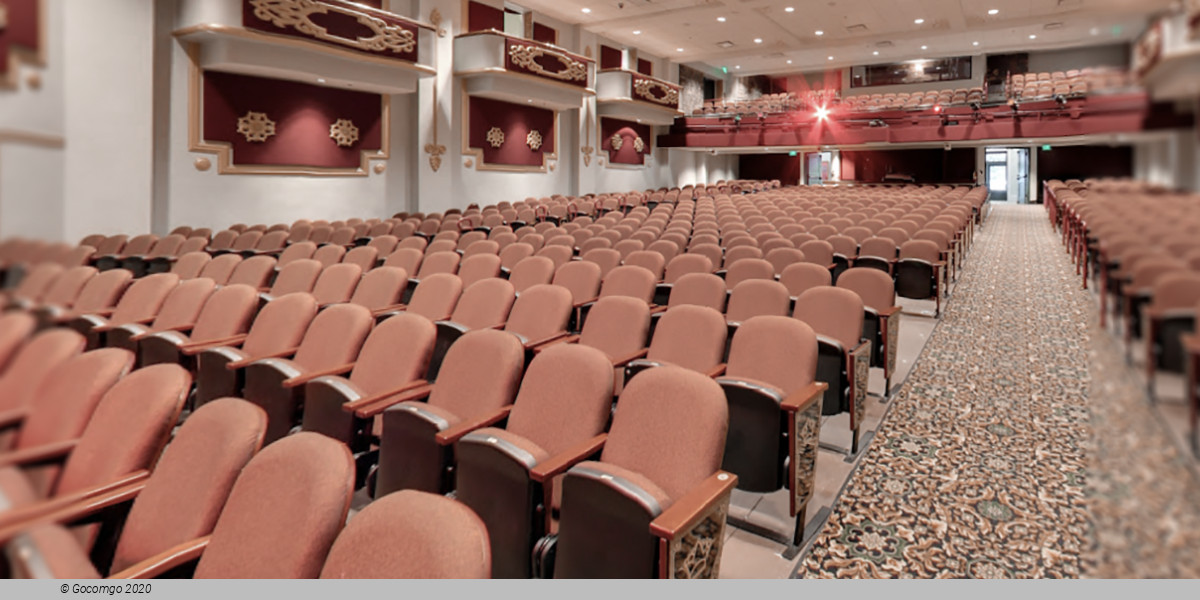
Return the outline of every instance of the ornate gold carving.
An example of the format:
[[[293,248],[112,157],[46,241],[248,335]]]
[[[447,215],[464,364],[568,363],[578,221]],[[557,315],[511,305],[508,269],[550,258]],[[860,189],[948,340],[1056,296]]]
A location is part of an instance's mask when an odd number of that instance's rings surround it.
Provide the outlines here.
[[[590,165],[590,161],[592,157],[592,153],[594,152],[594,148],[590,146],[581,146],[581,152],[583,156],[583,160],[585,167]]]
[[[431,12],[429,18],[430,22],[434,27],[439,38],[445,37],[446,33],[447,33],[445,29],[441,27],[443,20],[442,13],[435,7]]]
[[[498,148],[505,142],[505,133],[498,127],[491,127],[486,136],[486,141],[494,148]]]
[[[441,155],[446,152],[446,146],[439,144],[429,143],[425,145],[425,152],[430,155],[429,157],[429,161],[431,168],[434,172],[437,172],[441,165],[442,161]]]
[[[818,398],[803,410],[792,414],[794,433],[792,437],[791,462],[795,467],[792,489],[792,505],[791,511],[794,516],[802,512],[812,497],[815,486],[816,463],[819,452],[819,437],[821,416],[822,398]]]
[[[636,136],[634,140],[633,145],[634,149],[640,154],[645,148],[645,142],[640,136]]]
[[[543,142],[542,134],[536,130],[530,130],[526,137],[526,142],[530,149],[535,151],[539,149]]]
[[[413,32],[366,13],[314,0],[250,0],[255,17],[281,28],[290,28],[319,40],[343,45],[365,51],[379,52],[384,51],[407,55],[416,49],[416,41]],[[335,35],[311,20],[313,14],[327,14],[331,12],[351,17],[361,25],[371,30],[373,35],[351,39]]]
[[[211,162],[209,158],[203,157],[199,157],[194,160],[194,166],[197,170],[202,172],[207,171],[211,166]]]
[[[677,579],[709,579],[718,577],[720,557],[723,544],[730,496],[726,493],[691,529],[678,539],[670,541],[670,562],[668,576]]]
[[[565,81],[586,81],[587,75],[587,65],[562,53],[538,46],[518,44],[511,44],[508,50],[512,63],[534,73]],[[546,55],[557,60],[564,67],[558,71],[551,71],[544,68],[536,59]]]
[[[611,138],[610,145],[614,151],[619,151],[623,147],[624,141],[622,136],[618,133],[614,133]]]
[[[339,119],[330,126],[330,137],[341,147],[349,147],[359,140],[359,130],[350,119]]]
[[[679,94],[678,90],[655,80],[642,78],[636,80],[633,87],[636,95],[660,104],[674,105],[678,105]],[[659,96],[652,92],[656,90],[662,90],[662,96]]]
[[[250,111],[238,119],[237,126],[237,132],[245,137],[247,142],[264,142],[270,137],[276,135],[276,123],[270,119],[265,113]]]

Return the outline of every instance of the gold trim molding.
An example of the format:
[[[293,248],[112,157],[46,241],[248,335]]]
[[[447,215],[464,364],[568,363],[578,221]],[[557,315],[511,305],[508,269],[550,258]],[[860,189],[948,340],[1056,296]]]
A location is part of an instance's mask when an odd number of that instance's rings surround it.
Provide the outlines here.
[[[674,108],[678,108],[679,96],[679,90],[655,80],[646,78],[637,78],[633,86],[636,95],[649,101],[658,104],[670,106]],[[654,90],[662,90],[664,94],[661,98],[653,93]]]
[[[314,0],[250,0],[256,18],[281,28],[289,28],[318,40],[342,45],[364,51],[403,54],[412,53],[416,47],[416,40],[413,32],[367,13]],[[327,14],[331,12],[354,18],[359,24],[371,30],[373,36],[351,39],[332,34],[325,28],[313,22],[310,17],[315,14]]]
[[[587,81],[587,65],[570,57],[564,53],[537,46],[514,43],[508,47],[508,54],[514,64],[528,70],[533,73],[564,81]],[[551,71],[542,66],[536,59],[544,56],[548,56],[558,61],[564,67],[558,71]]]
[[[65,145],[65,140],[63,136],[23,131],[7,129],[0,129],[0,144],[10,144],[34,146],[49,148],[63,148]]]

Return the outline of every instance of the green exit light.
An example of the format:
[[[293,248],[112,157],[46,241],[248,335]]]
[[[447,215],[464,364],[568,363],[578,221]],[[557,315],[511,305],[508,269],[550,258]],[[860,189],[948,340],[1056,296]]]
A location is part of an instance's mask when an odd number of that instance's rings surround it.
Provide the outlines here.
[[[1118,37],[1122,35],[1123,30],[1122,26],[1118,25],[1114,25],[1112,28],[1112,34],[1114,37]]]
[[[1050,151],[1052,150],[1052,146],[1048,144],[1042,146],[1042,150],[1045,151]]]
[[[794,157],[798,155],[798,152],[796,151],[790,151],[789,154],[789,156]]]
[[[722,67],[722,72],[724,73],[728,73],[728,68],[726,67]]]

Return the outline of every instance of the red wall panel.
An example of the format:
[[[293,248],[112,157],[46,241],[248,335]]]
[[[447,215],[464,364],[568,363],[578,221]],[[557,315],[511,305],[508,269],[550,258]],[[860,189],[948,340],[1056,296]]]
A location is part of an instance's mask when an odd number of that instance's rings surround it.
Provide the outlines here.
[[[7,8],[7,26],[0,29],[0,74],[6,73],[10,65],[9,57],[16,45],[32,51],[39,51],[42,42],[40,38],[41,28],[39,3],[44,0],[5,0],[1,3]]]
[[[652,62],[649,60],[639,58],[638,60],[637,71],[642,74],[648,76],[653,76],[652,67]]]
[[[554,28],[535,22],[533,29],[533,39],[541,42],[558,45],[558,32]]]
[[[517,166],[542,166],[544,154],[553,154],[555,150],[555,112],[551,110],[477,97],[469,97],[468,146],[482,151],[485,164]],[[499,148],[493,148],[487,140],[487,133],[494,127],[498,127],[504,134],[504,140]],[[542,144],[536,151],[527,144],[528,133],[532,130],[538,131],[542,138]]]
[[[605,45],[600,45],[600,69],[618,69],[622,67],[622,50],[610,47]]]
[[[652,149],[652,131],[650,126],[634,122],[602,117],[600,121],[601,129],[601,150],[608,152],[609,162],[614,164],[643,165],[646,154],[650,153]],[[618,135],[622,138],[621,146],[619,150],[613,148],[613,135]],[[645,145],[640,153],[635,147],[635,140],[639,136]]]
[[[202,131],[205,142],[229,142],[233,147],[232,162],[238,165],[270,165],[339,168],[358,168],[361,164],[361,152],[382,149],[383,100],[381,95],[251,76],[209,71],[204,73]],[[265,113],[276,125],[276,133],[263,142],[249,142],[237,131],[238,119],[251,111]],[[359,130],[359,140],[348,147],[339,146],[330,136],[330,126],[339,119],[350,119]]]
[[[482,3],[471,1],[468,5],[468,30],[473,32],[494,29],[500,31],[504,31],[504,11]]]

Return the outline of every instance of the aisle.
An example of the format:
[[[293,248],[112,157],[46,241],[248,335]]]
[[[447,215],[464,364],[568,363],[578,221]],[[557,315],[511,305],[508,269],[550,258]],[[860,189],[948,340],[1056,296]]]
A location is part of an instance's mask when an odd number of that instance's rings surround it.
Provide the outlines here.
[[[1089,379],[1089,323],[1093,307],[1040,206],[996,205],[978,238],[943,318],[823,530],[815,538],[796,575],[804,577],[1072,577],[1081,576],[1094,545],[1085,490],[1091,428],[1087,403]]]

